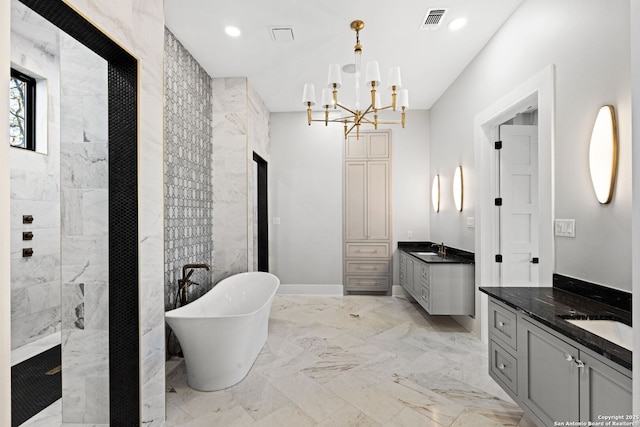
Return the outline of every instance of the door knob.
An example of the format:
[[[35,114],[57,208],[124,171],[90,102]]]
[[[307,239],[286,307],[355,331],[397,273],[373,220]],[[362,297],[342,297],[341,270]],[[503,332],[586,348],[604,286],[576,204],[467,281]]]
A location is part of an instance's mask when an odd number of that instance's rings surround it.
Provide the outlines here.
[[[530,262],[534,264],[538,264],[539,262],[539,258],[537,257],[533,257]]]

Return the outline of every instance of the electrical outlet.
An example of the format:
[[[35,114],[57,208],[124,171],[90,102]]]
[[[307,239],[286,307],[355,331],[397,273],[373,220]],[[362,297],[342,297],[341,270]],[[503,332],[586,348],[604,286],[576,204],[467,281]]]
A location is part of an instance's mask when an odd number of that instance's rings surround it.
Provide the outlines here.
[[[471,229],[475,228],[475,217],[467,217],[466,220],[466,227]]]
[[[411,239],[413,238],[413,233],[412,231],[408,231],[407,234],[408,234],[408,238]]]
[[[272,224],[275,225],[280,225],[281,223],[281,219],[278,217],[274,217],[272,220]]]

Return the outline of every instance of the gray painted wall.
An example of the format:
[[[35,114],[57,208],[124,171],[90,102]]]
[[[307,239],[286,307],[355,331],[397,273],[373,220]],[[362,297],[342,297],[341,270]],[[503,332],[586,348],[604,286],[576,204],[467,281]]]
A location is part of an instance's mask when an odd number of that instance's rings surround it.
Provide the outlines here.
[[[270,188],[270,209],[272,218],[280,218],[280,225],[270,224],[271,263],[272,271],[286,285],[342,285],[342,228],[343,128],[339,125],[307,124],[306,112],[276,113],[271,114],[272,178]],[[390,129],[393,148],[392,180],[393,242],[409,240],[410,230],[415,241],[429,240],[429,191],[430,187],[429,158],[429,136],[430,116],[428,111],[408,110],[406,129],[396,126],[380,127]],[[397,256],[394,256],[394,284],[398,283]]]
[[[431,217],[433,238],[469,250],[474,251],[474,234],[465,230],[466,217],[475,215],[475,191],[466,185],[475,181],[473,120],[476,115],[548,65],[555,64],[555,71],[554,198],[556,218],[573,218],[576,222],[576,238],[555,237],[555,272],[629,291],[631,286],[631,147],[628,1],[576,0],[541,0],[524,2],[491,41],[457,79],[432,108],[431,149],[431,167],[452,171],[456,164],[465,164],[465,214],[459,216],[452,206]],[[611,205],[600,205],[595,197],[589,175],[588,152],[592,126],[599,108],[605,104],[613,104],[617,110],[620,156],[615,194]],[[607,6],[607,20],[602,20],[602,9]]]

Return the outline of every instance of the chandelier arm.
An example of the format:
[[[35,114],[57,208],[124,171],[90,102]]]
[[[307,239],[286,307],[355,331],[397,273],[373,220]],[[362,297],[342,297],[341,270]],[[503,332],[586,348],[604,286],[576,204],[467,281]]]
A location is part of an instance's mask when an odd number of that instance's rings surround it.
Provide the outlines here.
[[[348,124],[349,123],[356,123],[352,120],[348,119],[344,117],[340,118],[335,118],[327,120],[323,119],[312,119],[312,122],[323,122],[338,123],[344,123],[346,120]]]
[[[342,104],[338,102],[336,105],[344,110],[349,112],[350,113],[355,117],[356,116],[356,112],[347,107]]]
[[[378,121],[377,124],[402,124],[402,122],[400,121]]]

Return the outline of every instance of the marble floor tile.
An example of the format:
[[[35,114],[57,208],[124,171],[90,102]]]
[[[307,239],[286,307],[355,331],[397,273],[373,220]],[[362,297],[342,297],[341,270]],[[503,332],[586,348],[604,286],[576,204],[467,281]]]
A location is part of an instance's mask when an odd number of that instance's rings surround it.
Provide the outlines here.
[[[423,426],[427,427],[504,426],[535,427],[488,375],[487,347],[450,317],[428,315],[418,306],[401,297],[345,296],[306,296],[276,295],[272,306],[268,341],[246,378],[238,384],[222,391],[205,393],[188,389],[184,364],[178,366],[167,377],[167,426],[193,426],[208,425],[297,426]]]

